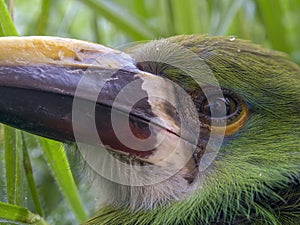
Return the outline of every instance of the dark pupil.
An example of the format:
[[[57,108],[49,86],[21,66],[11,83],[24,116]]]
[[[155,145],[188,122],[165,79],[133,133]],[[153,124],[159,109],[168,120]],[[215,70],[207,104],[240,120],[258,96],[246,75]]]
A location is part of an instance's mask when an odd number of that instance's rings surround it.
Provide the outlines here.
[[[231,115],[234,111],[235,107],[235,103],[230,99],[227,97],[223,97],[225,98],[217,98],[213,100],[209,103],[207,100],[204,102],[203,109],[203,113],[206,115],[211,117],[212,116],[215,118],[219,118]],[[224,112],[224,108],[225,106],[225,110]],[[225,116],[224,114],[225,112]]]

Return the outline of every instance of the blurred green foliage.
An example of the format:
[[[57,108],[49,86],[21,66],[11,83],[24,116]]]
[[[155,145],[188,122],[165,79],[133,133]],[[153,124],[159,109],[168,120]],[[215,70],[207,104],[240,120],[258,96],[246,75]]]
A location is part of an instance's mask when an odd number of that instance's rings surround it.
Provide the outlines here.
[[[50,35],[87,40],[115,47],[127,42],[152,39],[181,34],[201,33],[211,35],[234,35],[240,38],[247,39],[267,47],[286,52],[292,56],[296,62],[300,63],[300,34],[299,30],[300,24],[300,0],[274,0],[270,1],[260,0],[156,0],[129,0],[125,1],[119,0],[15,0],[15,23],[20,35]]]
[[[42,35],[66,37],[97,42],[108,46],[117,47],[129,42],[155,39],[180,34],[200,33],[210,35],[232,35],[236,37],[251,40],[266,47],[286,52],[292,57],[294,61],[300,64],[300,34],[299,30],[300,24],[300,0],[292,0],[199,0],[93,0],[5,0],[7,4],[13,13],[13,19],[19,35]],[[60,183],[56,184],[53,178],[53,165],[49,168],[38,140],[33,135],[25,134],[24,138],[30,157],[24,155],[20,158],[26,157],[32,159],[28,162],[32,167],[35,181],[28,182],[36,186],[37,190],[31,189],[22,195],[23,200],[21,206],[25,206],[33,212],[43,214],[50,224],[77,224],[74,214],[76,209],[68,206],[65,197],[62,193]],[[11,198],[7,192],[4,164],[5,158],[3,152],[5,148],[3,144],[3,130],[0,130],[0,177],[0,200],[6,202]],[[86,208],[90,211],[93,207],[89,200],[92,196],[84,196],[88,187],[80,183],[79,188]],[[71,165],[77,178],[81,171],[73,167],[76,162]],[[18,146],[21,135],[17,133]],[[0,34],[4,35],[3,28],[0,28]],[[38,206],[40,200],[42,209]],[[17,161],[13,163],[20,166]],[[4,136],[7,140],[10,136]]]

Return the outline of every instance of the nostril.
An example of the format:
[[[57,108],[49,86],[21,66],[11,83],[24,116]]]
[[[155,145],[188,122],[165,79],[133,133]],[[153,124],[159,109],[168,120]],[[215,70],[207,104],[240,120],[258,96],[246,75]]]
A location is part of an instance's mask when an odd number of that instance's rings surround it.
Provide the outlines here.
[[[131,116],[129,118],[129,123],[130,129],[135,137],[139,138],[140,139],[148,139],[150,137],[151,133],[151,132],[149,128],[149,124],[145,123],[138,122],[138,121]]]

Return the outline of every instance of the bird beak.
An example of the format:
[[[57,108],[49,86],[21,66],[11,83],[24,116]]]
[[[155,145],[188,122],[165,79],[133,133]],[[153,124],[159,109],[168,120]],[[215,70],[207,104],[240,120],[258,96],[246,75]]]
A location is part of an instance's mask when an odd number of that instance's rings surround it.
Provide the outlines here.
[[[199,138],[191,138],[192,130],[184,134],[176,107],[174,84],[158,76],[141,71],[136,68],[134,60],[128,54],[99,45],[76,40],[50,37],[2,37],[0,43],[0,121],[11,126],[45,137],[65,142],[73,141],[94,145],[100,143],[113,151],[133,156],[153,164],[157,163],[171,155],[176,155],[178,161],[186,161],[190,159]]]

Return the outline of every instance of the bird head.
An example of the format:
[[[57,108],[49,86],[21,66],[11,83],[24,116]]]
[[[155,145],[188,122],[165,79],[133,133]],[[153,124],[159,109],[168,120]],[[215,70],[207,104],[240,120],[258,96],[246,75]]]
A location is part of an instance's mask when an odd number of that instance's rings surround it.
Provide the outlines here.
[[[298,216],[294,211],[299,210],[299,202],[294,201],[299,196],[300,154],[300,91],[300,68],[281,53],[264,49],[247,41],[224,37],[208,37],[200,35],[183,35],[137,45],[122,52],[99,45],[76,40],[48,37],[9,37],[0,39],[0,106],[1,122],[32,133],[68,143],[75,142],[88,168],[101,181],[97,185],[100,196],[105,197],[103,207],[88,224],[104,224],[108,221],[117,224],[166,224],[229,222],[241,223],[247,221],[281,221],[278,211],[290,212],[291,219]],[[282,202],[288,202],[293,206],[287,209]],[[292,194],[283,190],[293,186]]]

